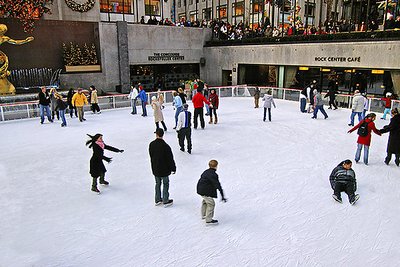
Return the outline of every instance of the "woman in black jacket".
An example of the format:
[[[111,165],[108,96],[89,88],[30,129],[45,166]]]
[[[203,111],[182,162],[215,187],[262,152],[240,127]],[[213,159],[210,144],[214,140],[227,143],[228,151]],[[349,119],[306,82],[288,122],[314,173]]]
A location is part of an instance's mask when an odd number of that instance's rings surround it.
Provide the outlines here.
[[[67,103],[69,107],[70,112],[70,116],[72,119],[73,115],[72,117],[73,113],[73,110],[75,110],[75,116],[78,117],[77,115],[77,111],[75,107],[73,106],[72,101],[73,96],[75,93],[73,88],[70,88],[70,89],[67,95]]]
[[[387,149],[387,155],[384,161],[387,166],[391,160],[392,154],[395,154],[395,163],[398,167],[400,163],[400,117],[399,112],[397,108],[395,108],[391,110],[392,117],[390,121],[389,125],[384,126],[384,128],[379,130],[382,134],[383,133],[389,132],[389,135]]]
[[[105,180],[105,172],[107,171],[103,163],[103,159],[104,160],[109,163],[113,160],[111,158],[104,156],[104,150],[106,149],[115,152],[119,152],[121,153],[125,151],[109,146],[104,143],[102,138],[102,134],[97,134],[93,136],[86,134],[91,138],[85,143],[89,148],[93,148],[93,154],[90,160],[90,173],[93,179],[92,187],[91,190],[95,192],[100,193],[97,187],[97,178],[100,177],[99,183],[108,186],[109,182]]]

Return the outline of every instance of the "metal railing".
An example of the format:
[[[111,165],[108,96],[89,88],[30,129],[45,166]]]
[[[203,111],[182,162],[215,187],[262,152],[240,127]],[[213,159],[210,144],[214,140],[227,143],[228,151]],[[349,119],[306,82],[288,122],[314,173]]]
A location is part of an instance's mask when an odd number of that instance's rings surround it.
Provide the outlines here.
[[[30,101],[26,102],[9,104],[0,104],[0,121],[2,122],[12,120],[34,118],[40,116],[38,101]],[[257,86],[238,85],[236,86],[231,86],[209,87],[208,90],[215,89],[219,97],[253,97]],[[102,110],[130,107],[131,102],[127,94],[119,94],[115,95],[104,96],[98,97],[99,105]],[[271,89],[274,98],[291,101],[299,101],[300,94],[301,90],[295,89],[272,87],[259,87],[261,96]],[[383,113],[384,107],[383,103],[380,98],[368,97],[369,101],[368,111],[370,112]],[[335,97],[339,107],[346,108],[350,108],[351,106],[353,96],[346,94],[339,94]],[[172,103],[173,99],[171,91],[163,91],[164,99],[164,103]],[[392,108],[400,108],[400,100],[392,100]],[[149,104],[152,96],[157,96],[157,92],[147,93]],[[193,90],[186,90],[189,99],[191,99]],[[85,112],[90,110],[90,105],[84,107]],[[324,97],[324,103],[328,105],[328,99]],[[325,97],[325,92],[321,94]]]

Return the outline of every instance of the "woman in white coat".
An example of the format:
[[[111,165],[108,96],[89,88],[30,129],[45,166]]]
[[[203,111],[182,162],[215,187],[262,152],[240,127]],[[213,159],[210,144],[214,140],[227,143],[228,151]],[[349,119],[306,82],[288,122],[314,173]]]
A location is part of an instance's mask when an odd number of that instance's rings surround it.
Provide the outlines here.
[[[262,100],[264,101],[264,112],[263,121],[266,121],[266,113],[268,109],[268,118],[270,122],[271,120],[271,110],[272,104],[276,109],[276,106],[274,102],[273,97],[271,93],[271,90],[268,90],[266,94],[265,93]]]

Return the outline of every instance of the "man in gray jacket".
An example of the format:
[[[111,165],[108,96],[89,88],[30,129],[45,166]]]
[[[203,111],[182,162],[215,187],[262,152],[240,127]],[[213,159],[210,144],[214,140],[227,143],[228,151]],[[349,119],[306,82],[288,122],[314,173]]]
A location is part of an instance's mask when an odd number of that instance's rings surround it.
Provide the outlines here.
[[[358,116],[359,123],[363,118],[363,114],[365,101],[366,101],[364,97],[360,94],[359,90],[355,90],[352,102],[352,113],[351,113],[349,126],[354,126],[354,119],[357,114]]]

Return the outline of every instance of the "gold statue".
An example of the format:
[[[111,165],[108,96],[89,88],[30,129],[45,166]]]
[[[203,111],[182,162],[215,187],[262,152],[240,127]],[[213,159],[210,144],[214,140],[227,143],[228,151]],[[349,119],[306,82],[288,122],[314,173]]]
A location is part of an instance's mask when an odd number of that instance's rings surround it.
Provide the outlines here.
[[[0,52],[0,94],[12,94],[14,95],[16,91],[14,85],[10,83],[7,79],[7,76],[11,75],[9,70],[8,72],[8,68],[9,64],[7,55],[1,51]],[[28,37],[24,40],[16,40],[12,39],[9,37],[4,35],[7,31],[8,30],[6,25],[2,24],[0,24],[0,45],[1,45],[6,42],[10,44],[19,45],[24,44],[30,42],[35,39],[32,37]]]

